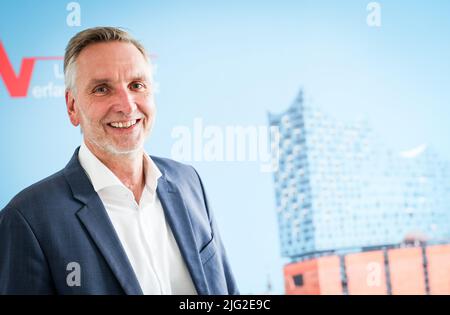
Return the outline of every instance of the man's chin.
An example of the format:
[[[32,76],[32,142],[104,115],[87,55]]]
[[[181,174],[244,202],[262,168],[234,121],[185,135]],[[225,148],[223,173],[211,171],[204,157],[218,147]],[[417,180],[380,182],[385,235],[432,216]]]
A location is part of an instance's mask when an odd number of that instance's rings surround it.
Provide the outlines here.
[[[111,145],[107,145],[106,148],[106,152],[107,150],[110,154],[117,155],[128,155],[138,153],[143,151],[143,147],[142,145],[128,146],[121,146]]]

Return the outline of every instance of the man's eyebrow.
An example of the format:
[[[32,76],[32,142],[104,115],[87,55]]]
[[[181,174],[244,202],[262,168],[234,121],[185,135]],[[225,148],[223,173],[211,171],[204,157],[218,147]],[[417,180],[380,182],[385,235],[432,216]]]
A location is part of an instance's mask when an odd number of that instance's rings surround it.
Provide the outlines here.
[[[89,81],[87,86],[89,87],[94,86],[100,84],[110,83],[113,82],[109,79],[105,78],[100,78],[98,79],[92,79]]]
[[[139,74],[131,77],[131,81],[149,81],[149,79],[147,75],[143,74]]]
[[[97,79],[92,79],[89,81],[87,86],[89,87],[94,86],[100,84],[109,84],[113,82],[111,79],[105,78],[99,78]],[[150,81],[150,80],[146,74],[138,74],[136,75],[131,77],[130,81]]]

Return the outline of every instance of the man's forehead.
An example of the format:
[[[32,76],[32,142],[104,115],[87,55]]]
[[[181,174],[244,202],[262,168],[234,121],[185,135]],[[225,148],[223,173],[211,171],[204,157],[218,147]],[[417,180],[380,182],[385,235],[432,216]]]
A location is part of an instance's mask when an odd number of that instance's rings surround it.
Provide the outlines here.
[[[86,50],[81,52],[77,60],[77,67],[79,71],[79,75],[84,76],[85,80],[98,82],[101,81],[115,81],[123,79],[129,80],[132,79],[151,79],[151,65],[147,61],[139,50],[131,44],[127,43],[119,43],[113,42],[107,43],[93,44],[92,47],[88,46]]]
[[[143,68],[133,67],[121,67],[119,66],[114,68],[104,68],[86,71],[85,71],[79,75],[86,77],[84,79],[90,82],[97,81],[110,81],[133,80],[138,80],[136,79],[145,80],[151,80],[151,70],[149,66]]]

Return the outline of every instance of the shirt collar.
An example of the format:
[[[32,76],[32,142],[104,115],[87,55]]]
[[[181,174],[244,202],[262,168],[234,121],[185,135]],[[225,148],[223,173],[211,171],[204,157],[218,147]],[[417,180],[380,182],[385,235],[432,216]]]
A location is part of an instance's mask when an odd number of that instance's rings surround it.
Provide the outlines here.
[[[79,152],[78,157],[81,165],[87,174],[96,192],[97,192],[108,187],[119,186],[128,189],[110,169],[105,165],[89,150],[84,141],[82,141]],[[152,160],[148,154],[144,151],[144,166],[145,182],[146,186],[151,192],[155,193],[157,188],[157,181],[162,174],[156,165]]]

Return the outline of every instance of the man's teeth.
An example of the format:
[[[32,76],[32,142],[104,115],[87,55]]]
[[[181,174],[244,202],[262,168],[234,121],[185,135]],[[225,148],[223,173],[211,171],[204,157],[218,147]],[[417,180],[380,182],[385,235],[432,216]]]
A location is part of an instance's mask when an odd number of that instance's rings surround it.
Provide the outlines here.
[[[131,126],[136,124],[137,120],[130,120],[132,121],[124,122],[114,122],[110,123],[111,126],[117,128],[127,128],[131,127]]]

